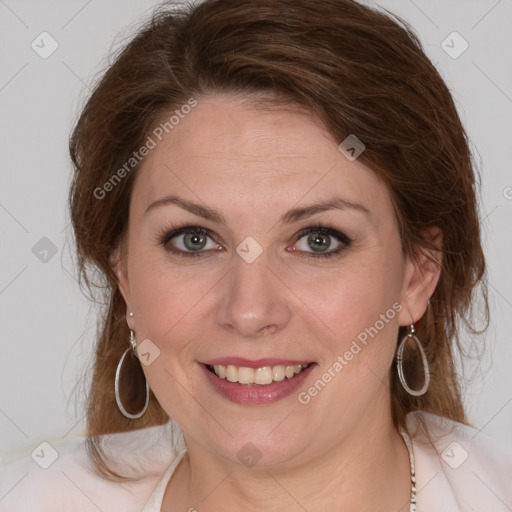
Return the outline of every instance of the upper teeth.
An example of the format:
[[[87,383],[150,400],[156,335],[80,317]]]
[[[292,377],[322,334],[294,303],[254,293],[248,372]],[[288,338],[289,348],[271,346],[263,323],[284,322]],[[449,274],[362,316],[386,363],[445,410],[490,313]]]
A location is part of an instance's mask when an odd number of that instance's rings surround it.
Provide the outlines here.
[[[253,384],[266,385],[276,381],[282,381],[285,377],[290,378],[299,373],[309,365],[303,365],[283,366],[285,365],[267,366],[258,368],[240,367],[232,365],[214,365],[213,368],[217,376],[226,379],[231,382],[237,382],[241,384]]]

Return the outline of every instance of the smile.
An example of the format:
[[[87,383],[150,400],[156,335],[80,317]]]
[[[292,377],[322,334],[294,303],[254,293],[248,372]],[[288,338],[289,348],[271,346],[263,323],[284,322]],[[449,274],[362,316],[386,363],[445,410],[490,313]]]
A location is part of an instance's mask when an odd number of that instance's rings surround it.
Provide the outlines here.
[[[207,365],[207,368],[212,371],[219,377],[233,383],[237,383],[247,385],[268,385],[274,382],[279,382],[285,379],[290,379],[297,375],[307,368],[310,364],[300,365],[287,365],[264,366],[257,368],[243,367],[238,367],[234,365],[222,365]]]
[[[230,360],[216,360],[198,364],[211,388],[215,393],[232,402],[243,405],[261,405],[276,402],[297,392],[305,380],[318,364],[313,362],[272,360],[249,361],[231,357]]]

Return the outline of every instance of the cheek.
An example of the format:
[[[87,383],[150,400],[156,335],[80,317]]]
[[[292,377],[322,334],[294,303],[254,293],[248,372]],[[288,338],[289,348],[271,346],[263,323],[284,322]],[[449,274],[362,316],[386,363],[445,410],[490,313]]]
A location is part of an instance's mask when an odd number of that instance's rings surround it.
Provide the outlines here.
[[[303,390],[302,400],[316,400],[316,406],[323,409],[326,417],[341,428],[346,423],[339,418],[356,417],[379,396],[384,396],[388,393],[387,389],[388,376],[395,352],[398,327],[398,314],[402,307],[398,300],[400,287],[399,274],[385,265],[373,264],[360,269],[348,269],[329,281],[328,293],[316,290],[314,306],[310,304],[318,319],[315,324],[327,335],[317,337],[318,351],[321,357],[316,378],[309,388]],[[332,407],[332,404],[343,404],[343,407]],[[319,380],[328,384],[318,384]]]
[[[176,267],[172,268],[160,254],[149,254],[142,252],[132,258],[132,267],[130,271],[130,283],[137,315],[136,328],[144,333],[145,337],[152,337],[162,343],[166,341],[191,313],[196,305],[206,296],[211,286],[209,277],[197,277],[197,270]]]
[[[399,253],[377,249],[373,251],[367,251],[358,258],[350,261],[338,272],[333,272],[323,287],[317,285],[315,293],[309,295],[312,302],[307,303],[319,319],[317,325],[326,335],[318,338],[321,357],[318,378],[330,380],[334,383],[324,395],[324,403],[338,402],[351,403],[356,395],[360,404],[368,403],[383,389],[382,385],[387,382],[388,374],[395,352],[398,327],[398,312],[403,308],[399,302],[402,278],[402,265]],[[305,282],[301,293],[306,294],[308,286]]]
[[[402,266],[399,257],[391,254],[387,257],[376,252],[366,253],[364,257],[347,260],[346,265],[341,264],[339,270],[333,270],[320,281],[308,280],[294,285],[298,297],[302,297],[305,307],[303,312],[312,311],[324,327],[323,332],[329,335],[335,345],[340,348],[367,328],[372,326],[386,313],[390,323],[396,323],[396,310],[400,295]],[[379,321],[380,330],[385,330]]]
[[[197,314],[205,296],[210,288],[204,279],[196,279],[184,272],[173,272],[166,265],[141,256],[139,260],[133,257],[130,281],[133,295],[135,300],[137,337],[138,343],[149,340],[157,347],[155,359],[143,369],[151,389],[166,412],[179,424],[188,416],[187,408],[182,405],[190,402],[190,394],[195,395],[197,391],[193,376],[197,346],[193,341],[201,338],[201,322],[197,322]],[[204,412],[199,409],[193,412],[200,417]]]

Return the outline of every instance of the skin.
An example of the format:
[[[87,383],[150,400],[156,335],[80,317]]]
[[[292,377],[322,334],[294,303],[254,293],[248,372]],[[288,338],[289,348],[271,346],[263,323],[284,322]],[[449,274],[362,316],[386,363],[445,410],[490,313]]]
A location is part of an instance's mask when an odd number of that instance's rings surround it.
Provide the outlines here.
[[[127,308],[127,320],[139,343],[147,338],[159,348],[160,356],[144,369],[148,382],[163,408],[183,428],[188,451],[167,487],[162,510],[235,511],[328,510],[408,510],[410,487],[407,450],[391,419],[388,375],[396,349],[398,328],[422,317],[439,278],[439,269],[420,253],[417,263],[404,256],[389,191],[376,174],[357,160],[349,161],[313,113],[255,107],[245,98],[216,95],[198,98],[198,105],[150,152],[138,174],[131,197],[126,251],[118,250],[113,260]],[[300,404],[295,393],[275,403],[257,406],[234,404],[210,388],[197,362],[217,357],[236,356],[254,359],[273,357],[312,361],[318,363],[299,391],[306,390],[347,350],[360,332],[371,326],[397,302],[403,309],[306,405]],[[199,257],[180,257],[167,251],[159,238],[171,224],[197,226],[210,230],[211,236]],[[316,247],[298,232],[319,222],[354,239],[340,254],[327,258],[314,257]],[[336,196],[361,205],[369,211],[349,208],[323,211],[289,224],[279,223],[281,216],[290,209],[326,201]],[[221,212],[227,223],[209,221],[172,203],[145,212],[148,205],[170,193]],[[264,250],[254,262],[248,263],[236,253],[236,247],[250,235]],[[254,467],[243,466],[236,454],[250,441],[262,455]],[[193,252],[179,235],[166,245]],[[329,253],[341,245],[334,237],[327,237]]]

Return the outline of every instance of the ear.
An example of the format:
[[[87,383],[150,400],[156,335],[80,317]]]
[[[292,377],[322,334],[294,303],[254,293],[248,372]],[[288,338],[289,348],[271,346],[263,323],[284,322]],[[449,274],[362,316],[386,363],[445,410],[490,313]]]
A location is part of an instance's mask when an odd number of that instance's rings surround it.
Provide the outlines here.
[[[399,312],[398,320],[400,325],[405,326],[417,321],[422,317],[426,310],[430,298],[434,292],[440,277],[442,258],[442,231],[437,227],[433,227],[426,229],[423,233],[424,239],[433,247],[416,247],[414,255],[407,255],[404,272],[404,278],[402,292],[400,302],[404,308]]]
[[[128,316],[130,312],[133,311],[127,270],[126,265],[126,254],[122,247],[118,247],[110,256],[110,263],[117,277],[118,286],[126,304],[126,320],[131,330],[134,330],[134,324],[133,317]]]

